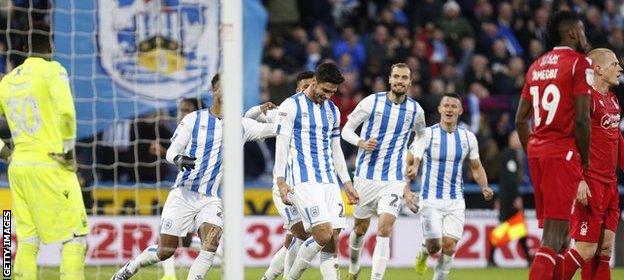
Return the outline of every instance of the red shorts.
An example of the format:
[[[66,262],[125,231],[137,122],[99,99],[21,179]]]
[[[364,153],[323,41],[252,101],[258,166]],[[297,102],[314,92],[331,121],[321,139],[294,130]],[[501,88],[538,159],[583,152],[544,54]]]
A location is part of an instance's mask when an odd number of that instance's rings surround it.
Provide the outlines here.
[[[528,163],[530,171],[531,179],[534,189],[534,194],[536,213],[539,227],[542,228],[544,219],[564,220],[569,221],[572,210],[572,205],[575,198],[579,183],[582,178],[581,166],[579,157],[573,157],[570,161],[560,158],[529,158]]]
[[[573,212],[570,225],[570,233],[571,237],[578,241],[593,243],[598,242],[603,229],[608,229],[614,232],[616,231],[618,221],[620,213],[619,208],[619,195],[616,183],[607,183],[591,178],[586,178],[592,197],[588,197],[588,205],[584,206],[578,203],[574,204]]]

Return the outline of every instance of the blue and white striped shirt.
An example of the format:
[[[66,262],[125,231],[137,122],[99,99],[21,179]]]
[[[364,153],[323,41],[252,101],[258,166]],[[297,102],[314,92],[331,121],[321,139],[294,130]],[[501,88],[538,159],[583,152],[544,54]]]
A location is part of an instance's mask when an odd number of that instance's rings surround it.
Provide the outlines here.
[[[426,128],[424,136],[421,143],[414,143],[411,148],[416,158],[421,158],[423,167],[422,172],[421,197],[424,200],[452,200],[459,199],[463,200],[463,182],[462,171],[463,163],[466,158],[474,160],[479,158],[478,144],[475,135],[465,128],[459,127],[453,132],[448,133],[438,124]]]
[[[332,101],[328,100],[320,104],[315,103],[303,93],[298,93],[287,99],[279,106],[275,128],[276,134],[287,136],[290,140],[287,167],[290,177],[288,181],[296,185],[305,182],[328,183],[338,183],[335,167],[332,141],[340,137],[340,112]],[[275,178],[286,176],[283,170],[275,170]]]
[[[177,176],[174,187],[184,187],[196,192],[212,196],[218,196],[218,188],[220,184],[223,172],[222,165],[223,158],[222,153],[222,120],[214,116],[206,109],[187,114],[176,129],[175,133],[171,139],[172,143],[167,152],[167,160],[173,163],[173,158],[177,155],[182,154],[196,158],[195,163],[195,169],[188,171],[180,171]],[[247,118],[242,118],[243,134],[245,142],[274,136],[272,124],[263,124]]]
[[[388,97],[387,92],[380,92],[369,96],[363,99],[349,116],[348,128],[353,124],[354,128],[363,123],[360,135],[362,140],[377,139],[377,149],[369,151],[359,148],[356,160],[355,177],[381,181],[403,181],[406,168],[405,161],[410,133],[413,131],[422,136],[426,127],[424,113],[419,103],[408,97],[403,103],[395,104]]]

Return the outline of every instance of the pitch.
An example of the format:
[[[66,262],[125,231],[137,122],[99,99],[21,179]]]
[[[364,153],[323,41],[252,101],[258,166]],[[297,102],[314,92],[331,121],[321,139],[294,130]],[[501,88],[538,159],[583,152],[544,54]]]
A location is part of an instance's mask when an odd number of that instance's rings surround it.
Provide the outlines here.
[[[480,280],[484,279],[497,280],[523,280],[528,279],[528,269],[491,268],[481,269],[464,269],[454,268],[449,276],[448,280]],[[427,273],[423,276],[417,276],[413,269],[407,268],[389,268],[386,272],[385,279],[432,279],[433,274],[433,270],[429,269]],[[85,280],[108,280],[112,274],[116,271],[117,267],[111,266],[89,266],[85,268]],[[141,269],[141,272],[132,278],[138,280],[160,280],[163,274],[160,266],[156,267],[152,266]],[[39,271],[40,279],[58,279],[58,268],[49,267],[42,267]],[[266,268],[247,268],[245,272],[245,279],[256,280],[261,278]],[[313,280],[322,279],[318,269],[311,268],[304,273],[302,280]],[[210,269],[205,279],[221,279],[221,268]],[[612,270],[612,279],[624,279],[624,268],[617,268]],[[363,267],[360,279],[370,279],[370,268]],[[178,280],[185,279],[188,269],[180,268],[177,272]],[[343,268],[341,271],[341,279],[346,279],[347,269]],[[580,279],[578,272],[574,279]]]

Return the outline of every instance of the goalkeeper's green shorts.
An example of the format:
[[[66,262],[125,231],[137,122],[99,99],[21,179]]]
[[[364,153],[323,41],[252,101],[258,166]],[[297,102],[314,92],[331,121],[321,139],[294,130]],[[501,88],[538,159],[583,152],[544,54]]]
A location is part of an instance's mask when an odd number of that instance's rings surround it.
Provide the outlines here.
[[[89,231],[82,195],[76,174],[55,164],[50,165],[46,164],[37,165],[31,164],[10,164],[8,174],[11,192],[13,213],[15,219],[16,233],[19,239],[38,237],[44,244],[70,240],[75,236],[86,235]]]

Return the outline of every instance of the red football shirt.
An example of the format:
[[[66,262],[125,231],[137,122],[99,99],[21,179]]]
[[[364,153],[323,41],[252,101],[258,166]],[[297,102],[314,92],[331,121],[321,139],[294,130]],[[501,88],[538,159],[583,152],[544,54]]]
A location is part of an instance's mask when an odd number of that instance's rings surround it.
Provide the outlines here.
[[[521,97],[533,104],[533,128],[529,138],[527,154],[529,158],[538,157],[546,157],[569,158],[573,155],[579,155],[574,136],[575,109],[574,111],[575,95],[591,95],[591,85],[593,81],[593,70],[591,66],[591,61],[582,54],[568,47],[555,47],[555,48],[534,61],[528,70],[525,79],[525,83]]]
[[[620,136],[619,124],[620,120],[620,108],[616,96],[610,92],[602,94],[592,89],[590,108],[591,116],[591,133],[590,156],[590,165],[586,175],[597,179],[606,183],[615,183],[617,179],[616,176],[616,169],[618,162],[618,143]]]

